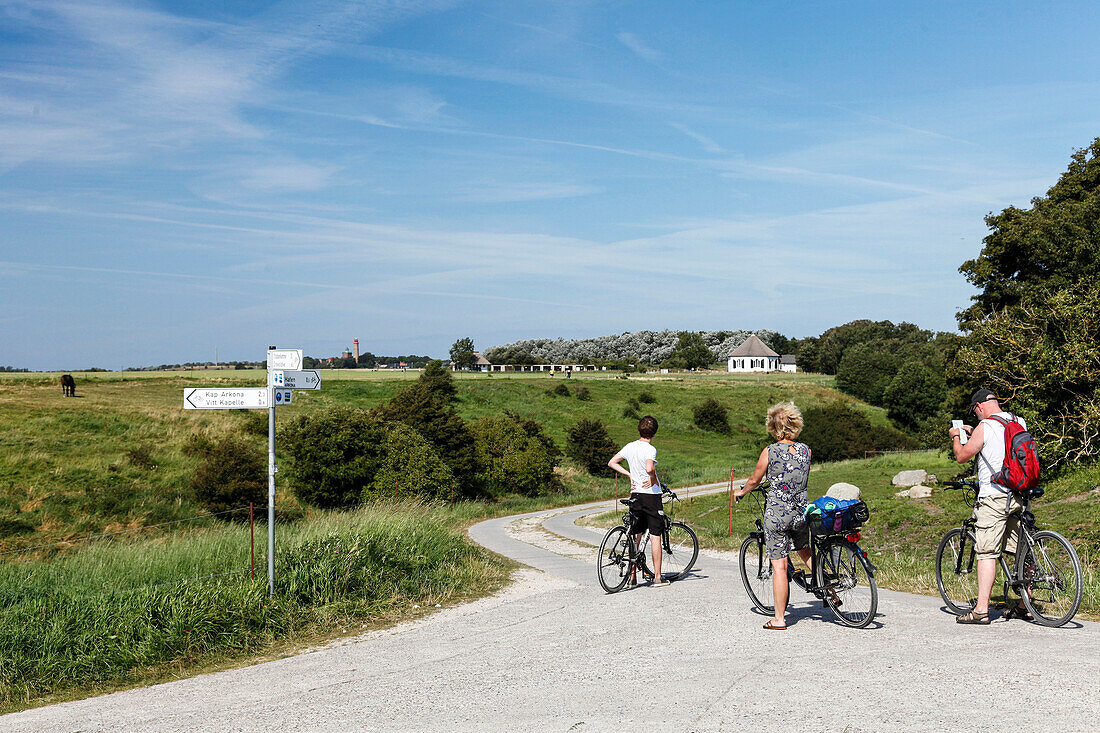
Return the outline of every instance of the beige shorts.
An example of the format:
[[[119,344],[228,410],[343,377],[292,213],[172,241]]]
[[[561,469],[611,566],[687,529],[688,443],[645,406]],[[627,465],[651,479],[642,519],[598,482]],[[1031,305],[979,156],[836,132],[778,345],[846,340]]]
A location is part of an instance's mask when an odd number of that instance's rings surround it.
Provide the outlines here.
[[[997,494],[980,498],[975,513],[975,541],[978,559],[996,559],[1004,552],[1014,554],[1016,550],[1019,521],[1019,513],[1024,506],[1011,494]]]

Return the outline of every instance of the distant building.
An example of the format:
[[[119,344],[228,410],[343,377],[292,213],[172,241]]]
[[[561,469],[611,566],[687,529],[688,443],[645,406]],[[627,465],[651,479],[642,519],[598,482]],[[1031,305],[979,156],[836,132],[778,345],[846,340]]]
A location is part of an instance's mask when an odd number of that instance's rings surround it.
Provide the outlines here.
[[[797,372],[797,363],[796,356],[788,354],[781,356],[780,367],[781,371],[786,372],[793,373]]]
[[[770,348],[754,334],[751,334],[748,339],[730,353],[727,362],[728,372],[768,372],[781,371],[781,358],[779,354]]]

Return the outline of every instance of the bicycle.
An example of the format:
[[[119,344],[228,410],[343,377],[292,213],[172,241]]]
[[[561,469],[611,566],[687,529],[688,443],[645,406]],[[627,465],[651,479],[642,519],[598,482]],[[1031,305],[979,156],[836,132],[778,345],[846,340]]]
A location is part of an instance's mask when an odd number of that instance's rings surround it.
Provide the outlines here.
[[[1030,501],[1042,497],[1044,490],[1036,487],[1023,500],[1023,508],[1020,513],[1015,567],[1011,569],[1003,552],[997,561],[1004,577],[1004,597],[1007,605],[1010,589],[1019,595],[1035,622],[1045,626],[1058,627],[1070,621],[1079,609],[1083,592],[1083,573],[1080,561],[1073,547],[1066,538],[1054,531],[1037,529],[1035,516],[1030,510]],[[936,554],[936,581],[941,596],[950,610],[958,615],[964,615],[973,609],[978,595],[977,560],[974,531],[978,501],[978,483],[974,481],[951,481],[944,484],[945,490],[963,489],[967,500],[974,508],[974,513],[959,526],[948,531],[940,541]]]
[[[625,587],[629,579],[636,571],[640,571],[646,579],[652,579],[654,574],[647,564],[646,552],[651,535],[648,528],[642,533],[636,533],[634,527],[634,515],[630,510],[638,500],[633,497],[618,501],[627,507],[620,525],[615,526],[608,530],[600,546],[597,560],[599,581],[606,593],[615,593]],[[697,558],[699,548],[697,535],[686,523],[672,520],[666,513],[666,530],[661,537],[662,547],[662,578],[671,582],[685,576],[692,568]],[[667,506],[679,499],[675,493],[662,486]],[[635,534],[642,534],[640,541],[636,543]]]
[[[824,607],[828,607],[840,623],[848,627],[863,628],[870,624],[877,612],[878,594],[874,573],[875,569],[857,543],[862,535],[857,531],[845,534],[810,534],[813,577],[807,580],[804,570],[795,571],[793,561],[789,556],[787,566],[788,580],[822,601]],[[766,552],[763,518],[766,501],[763,484],[749,493],[755,499],[758,516],[755,521],[756,531],[749,534],[741,544],[739,555],[740,574],[745,588],[755,607],[764,613],[774,613],[771,561]]]

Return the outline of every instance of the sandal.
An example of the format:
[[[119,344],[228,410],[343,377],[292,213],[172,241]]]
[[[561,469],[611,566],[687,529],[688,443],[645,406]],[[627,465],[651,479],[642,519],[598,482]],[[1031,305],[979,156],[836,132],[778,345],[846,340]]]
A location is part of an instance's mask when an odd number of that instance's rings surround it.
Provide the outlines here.
[[[1017,605],[1005,612],[1002,616],[1005,620],[1016,619],[1027,621],[1034,621],[1034,618],[1030,612],[1023,606]]]
[[[965,624],[986,625],[990,624],[989,613],[978,614],[972,610],[964,615],[957,617],[956,622],[959,624]]]
[[[778,625],[774,624],[774,619],[771,619],[763,625],[763,628],[769,630],[786,630],[788,626],[784,625]]]

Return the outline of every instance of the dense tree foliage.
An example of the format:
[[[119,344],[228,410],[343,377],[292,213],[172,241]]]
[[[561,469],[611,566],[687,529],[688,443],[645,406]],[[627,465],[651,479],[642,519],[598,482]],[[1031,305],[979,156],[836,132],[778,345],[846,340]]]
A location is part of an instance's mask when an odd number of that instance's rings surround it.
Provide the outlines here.
[[[529,352],[518,346],[499,346],[488,349],[485,354],[487,360],[494,364],[529,365],[538,363],[534,356]]]
[[[459,484],[463,496],[475,496],[479,491],[477,476],[479,467],[471,433],[467,424],[458,414],[454,406],[454,386],[449,373],[436,362],[422,373],[416,382],[403,389],[388,402],[375,409],[374,414],[384,420],[401,422],[415,429],[426,438],[447,464]]]
[[[624,366],[628,364],[659,364],[671,358],[679,345],[682,331],[640,331],[580,340],[550,339],[535,339],[523,340],[488,349],[485,356],[495,363],[594,363]],[[726,360],[730,352],[754,333],[764,342],[778,351],[777,345],[790,347],[792,343],[772,330],[763,329],[753,332],[741,330],[725,331],[705,331],[697,333],[710,353],[707,364]],[[512,355],[529,355],[531,362],[513,360]]]
[[[387,423],[382,447],[383,459],[370,485],[363,491],[361,499],[364,503],[381,500],[450,498],[459,493],[453,473],[428,441],[418,431],[401,423]]]
[[[815,461],[832,461],[853,458],[863,458],[867,452],[906,449],[915,447],[915,441],[892,427],[873,427],[866,415],[843,402],[837,402],[826,405],[807,408],[803,412],[805,425],[799,439],[810,447]]]
[[[1047,466],[1100,458],[1100,326],[1100,207],[1100,137],[1088,147],[1073,154],[1067,170],[1043,197],[1034,198],[1030,209],[1010,207],[985,219],[991,230],[978,257],[963,264],[959,269],[979,290],[971,307],[959,314],[960,328],[967,334],[950,350],[947,378],[957,399],[979,386],[987,386],[1002,396],[1005,408],[1025,416]]]
[[[229,436],[210,442],[203,442],[195,449],[201,460],[190,480],[190,487],[196,499],[208,512],[225,512],[247,506],[251,503],[261,506],[266,504],[267,488],[266,461],[261,451],[254,444]],[[227,516],[231,519],[247,519],[247,512]]]
[[[887,408],[889,417],[904,428],[915,429],[925,420],[936,414],[946,398],[946,386],[942,373],[925,364],[918,362],[910,362],[901,366],[884,390],[882,397],[882,405]],[[945,421],[940,424],[940,431],[947,423]]]
[[[614,456],[618,448],[612,441],[604,424],[596,419],[582,418],[568,429],[567,455],[592,475],[608,477],[614,476],[614,472],[607,466],[607,462]]]
[[[493,496],[515,493],[532,496],[548,492],[558,487],[558,482],[554,473],[555,459],[549,452],[545,443],[525,429],[523,422],[506,417],[485,417],[475,422],[472,426],[479,466],[479,482],[486,492]]]
[[[280,429],[279,445],[291,458],[290,485],[295,494],[303,503],[323,508],[345,508],[358,504],[364,492],[371,487],[384,458],[385,424],[365,410],[337,407],[324,412],[295,417]]]
[[[450,349],[450,358],[455,368],[462,369],[468,369],[474,367],[477,361],[477,357],[475,351],[474,342],[469,337],[457,339]]]
[[[679,333],[677,344],[672,354],[662,364],[667,367],[681,369],[702,369],[707,367],[716,360],[701,334],[696,332],[686,332]]]
[[[978,257],[963,264],[959,269],[980,291],[973,299],[973,306],[959,314],[960,326],[966,331],[1004,308],[1019,304],[1027,293],[1052,293],[1096,281],[1100,276],[1100,137],[1088,147],[1075,152],[1066,171],[1044,196],[1033,198],[1030,210],[1008,207],[998,214],[990,214],[985,221],[992,231],[983,239],[983,248]]]

